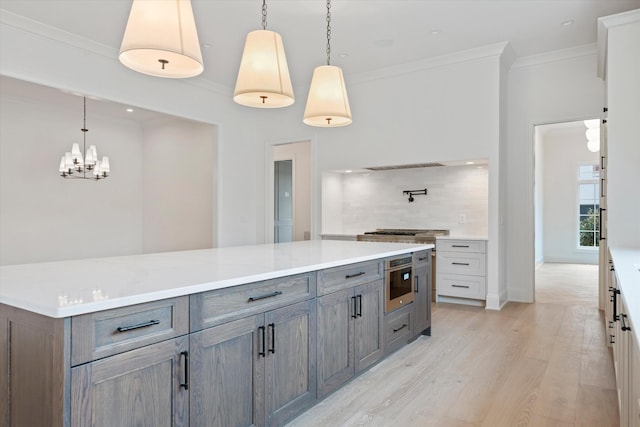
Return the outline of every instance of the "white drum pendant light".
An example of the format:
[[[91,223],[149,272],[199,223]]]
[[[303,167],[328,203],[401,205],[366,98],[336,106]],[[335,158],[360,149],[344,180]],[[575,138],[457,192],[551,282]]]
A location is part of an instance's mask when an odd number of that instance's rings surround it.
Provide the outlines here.
[[[593,119],[591,120],[584,120],[584,123],[587,128],[585,133],[587,140],[587,147],[589,151],[594,152],[598,152],[600,149],[600,128],[599,130],[600,123],[599,119]]]
[[[315,67],[313,74],[304,115],[303,122],[308,125],[320,127],[336,127],[348,125],[352,123],[352,118],[346,88],[342,71],[340,67],[330,65],[330,37],[331,31],[330,22],[331,18],[330,9],[330,0],[327,0],[327,65]]]
[[[294,96],[281,35],[277,33],[266,29],[266,1],[263,0],[262,13],[262,30],[252,31],[247,35],[236,83],[233,100],[239,104],[251,107],[264,108],[275,108],[288,106],[294,103]]]
[[[119,59],[125,66],[141,73],[159,77],[172,78],[185,78],[197,76],[203,72],[203,62],[191,4],[191,0],[133,0],[127,24],[120,49]]]

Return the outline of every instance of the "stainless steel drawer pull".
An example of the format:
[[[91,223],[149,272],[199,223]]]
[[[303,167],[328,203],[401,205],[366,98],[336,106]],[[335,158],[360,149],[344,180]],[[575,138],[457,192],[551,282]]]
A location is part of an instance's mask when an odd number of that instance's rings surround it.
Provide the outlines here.
[[[423,261],[428,259],[428,257],[424,256],[426,257],[420,257],[419,256],[418,261]]]
[[[459,285],[453,284],[450,286],[458,288],[467,288],[468,290],[469,286],[467,285]]]
[[[468,248],[471,246],[467,245],[454,245],[456,244],[452,245],[452,247],[461,248]]]
[[[150,321],[135,325],[125,326],[118,327],[117,330],[119,332],[124,332],[137,329],[148,327],[160,324],[160,320],[150,320]]]
[[[358,273],[353,274],[349,275],[346,275],[345,278],[348,279],[353,278],[367,274],[364,272],[360,272]]]
[[[402,324],[402,326],[400,326],[400,327],[396,329],[394,327],[393,332],[395,333],[399,331],[408,326],[407,324]]]
[[[461,265],[468,266],[471,264],[467,263],[453,262],[452,261],[452,265]]]
[[[250,297],[248,298],[248,302],[251,302],[269,298],[277,296],[282,294],[282,292],[280,291],[276,291],[271,293],[257,296]]]

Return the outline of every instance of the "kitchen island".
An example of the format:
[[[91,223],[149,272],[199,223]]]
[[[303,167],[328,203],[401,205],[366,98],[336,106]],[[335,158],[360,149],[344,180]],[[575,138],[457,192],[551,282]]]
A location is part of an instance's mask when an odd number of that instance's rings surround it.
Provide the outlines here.
[[[405,343],[420,332],[413,325],[421,298],[397,311],[387,324],[384,309],[384,259],[399,256],[424,256],[434,245],[328,241],[299,242],[22,265],[0,267],[0,369],[0,420],[3,425],[49,425],[53,426],[116,425],[190,425],[281,425],[315,403],[319,394],[328,393],[385,356],[384,342],[392,342],[395,350],[400,335]],[[415,292],[427,291],[416,273]],[[404,322],[396,328],[392,321]]]

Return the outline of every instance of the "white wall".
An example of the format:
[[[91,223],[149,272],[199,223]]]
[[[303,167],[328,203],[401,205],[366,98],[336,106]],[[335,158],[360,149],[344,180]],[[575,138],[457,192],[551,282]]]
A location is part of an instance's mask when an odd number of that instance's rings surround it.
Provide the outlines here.
[[[211,85],[197,78],[184,80],[155,78],[137,73],[122,66],[117,59],[117,49],[112,49],[33,22],[24,23],[9,14],[3,14],[0,24],[0,74],[52,87],[91,95],[117,102],[211,124],[217,125],[217,214],[215,218],[218,232],[216,246],[251,244],[264,241],[264,161],[265,155],[264,146],[258,142],[255,124],[256,110],[234,104],[230,89]]]
[[[59,176],[58,167],[62,154],[71,149],[72,142],[82,143],[82,99],[78,98],[78,109],[70,110],[23,98],[1,95],[0,103],[0,265],[140,253],[142,246],[142,213],[141,186],[142,130],[138,124],[91,114],[91,100],[88,100],[87,144],[96,144],[99,156],[106,155],[110,157],[112,176],[101,181],[63,179]]]
[[[534,163],[535,167],[534,188],[534,204],[535,210],[534,214],[535,258],[535,262],[536,268],[544,262],[544,179],[544,145],[540,127],[536,126],[534,130]]]
[[[143,147],[143,185],[142,189],[143,209],[143,253],[211,248],[214,240],[214,226],[215,126],[172,118],[161,120],[154,120],[144,124]]]
[[[578,227],[578,168],[579,164],[599,163],[599,152],[593,153],[587,149],[585,134],[586,128],[581,121],[575,127],[550,130],[543,135],[543,172],[544,204],[543,210],[544,220],[543,232],[544,236],[544,262],[552,262],[598,264],[598,249],[579,249],[577,233]]]
[[[452,166],[341,174],[342,187],[341,191],[342,207],[338,221],[328,217],[334,208],[330,202],[323,206],[323,223],[331,224],[340,223],[340,229],[323,228],[323,233],[338,234],[360,234],[380,228],[403,228],[448,229],[452,235],[488,235],[488,171],[485,165],[475,166]],[[410,203],[402,191],[421,189],[428,189],[427,195],[414,195],[414,202]],[[323,188],[323,193],[333,191],[333,187],[328,181],[329,189]],[[459,215],[465,215],[465,223],[459,223]],[[328,196],[323,195],[323,200],[328,201]]]
[[[509,299],[513,301],[534,302],[534,269],[535,261],[534,238],[534,125],[599,117],[604,103],[604,84],[596,75],[596,57],[595,46],[590,45],[580,48],[524,58],[515,62],[510,74],[509,91],[509,135],[506,170],[507,186],[507,249],[506,264]]]
[[[490,307],[498,307],[498,268],[490,269],[498,265],[499,247],[498,213],[499,187],[499,160],[500,57],[506,45],[500,44],[406,66],[371,73],[346,82],[354,121],[351,126],[330,129],[309,127],[302,123],[304,100],[298,99],[294,105],[286,109],[267,111],[257,116],[259,133],[266,147],[288,141],[310,140],[314,143],[315,173],[312,185],[315,202],[314,223],[311,228],[315,238],[321,234],[321,193],[322,172],[351,168],[466,159],[489,159],[489,217],[494,213],[495,220],[489,219],[489,240],[495,242],[489,253],[489,289],[495,284],[496,297]],[[295,88],[297,94],[307,94],[305,89]]]
[[[57,95],[72,98],[78,108],[63,107],[58,103],[2,90],[0,94],[0,265],[177,250],[195,249],[211,247],[214,240],[213,223],[215,128],[210,125],[173,118],[147,124],[146,129],[136,121],[117,118],[101,113],[96,101],[89,99],[87,107],[87,145],[96,144],[99,156],[109,155],[112,174],[100,182],[60,178],[56,164],[61,155],[70,150],[73,142],[82,143],[82,98],[71,95]]]

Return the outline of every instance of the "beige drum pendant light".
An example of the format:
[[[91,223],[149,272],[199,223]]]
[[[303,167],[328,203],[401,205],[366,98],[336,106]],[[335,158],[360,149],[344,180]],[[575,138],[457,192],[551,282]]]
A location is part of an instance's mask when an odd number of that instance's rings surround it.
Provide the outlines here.
[[[281,35],[275,32],[266,30],[266,1],[263,0],[262,13],[262,30],[252,31],[247,35],[236,83],[233,100],[239,104],[251,107],[264,108],[275,108],[288,106],[294,103],[294,96]]]
[[[346,88],[342,71],[340,67],[330,65],[330,39],[331,29],[330,24],[331,16],[330,12],[331,2],[327,0],[327,65],[315,67],[313,74],[304,115],[303,122],[308,125],[322,127],[336,127],[348,125],[352,123],[352,118]]]
[[[159,77],[172,78],[185,78],[197,76],[203,72],[203,62],[191,4],[191,0],[133,0],[127,24],[120,49],[119,59],[125,66],[141,73]]]

